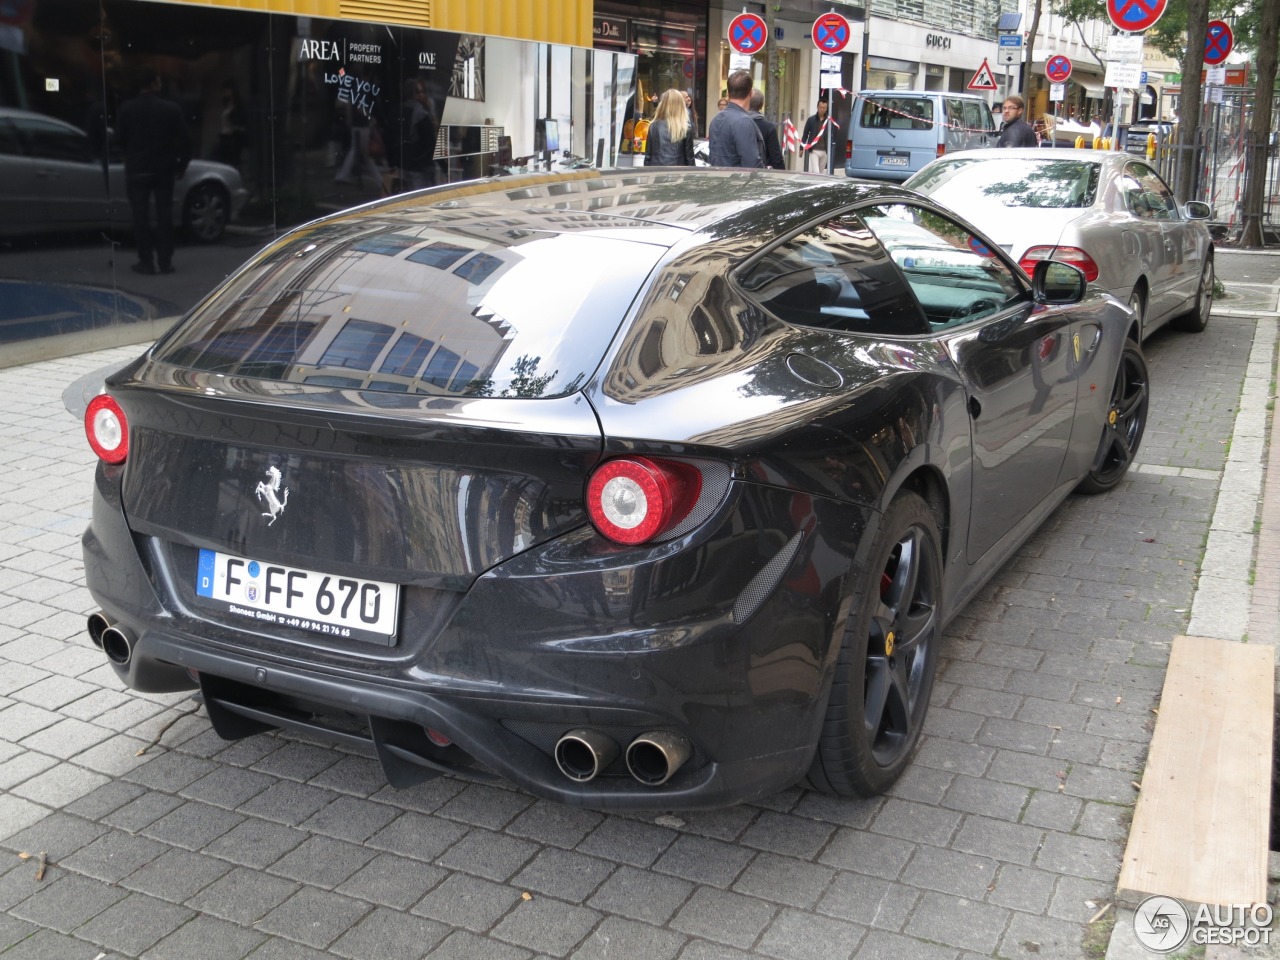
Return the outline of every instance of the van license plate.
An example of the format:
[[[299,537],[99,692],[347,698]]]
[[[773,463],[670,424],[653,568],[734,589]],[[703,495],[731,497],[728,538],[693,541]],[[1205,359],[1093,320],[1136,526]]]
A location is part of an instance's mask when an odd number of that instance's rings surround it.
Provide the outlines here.
[[[263,627],[279,626],[307,631],[318,635],[376,643],[387,646],[394,646],[398,611],[399,589],[396,584],[340,576],[253,560],[201,548],[196,575],[196,595],[223,610],[255,621]]]
[[[877,165],[882,166],[900,166],[905,167],[909,165],[909,156],[882,156],[877,157]]]

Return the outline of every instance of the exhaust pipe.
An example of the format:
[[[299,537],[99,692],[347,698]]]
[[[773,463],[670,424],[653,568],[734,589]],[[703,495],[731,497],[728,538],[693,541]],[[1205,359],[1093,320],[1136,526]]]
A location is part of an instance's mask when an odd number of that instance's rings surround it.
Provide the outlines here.
[[[106,630],[115,624],[114,620],[103,612],[99,611],[90,615],[87,621],[87,628],[90,640],[99,649],[103,648],[102,636]]]
[[[686,739],[676,734],[664,731],[645,733],[637,738],[627,747],[626,760],[628,769],[637,781],[650,786],[658,786],[668,781],[692,754],[692,747]]]
[[[103,630],[101,637],[101,646],[104,652],[111,661],[122,666],[129,663],[136,637],[127,628],[114,624]]]
[[[619,747],[612,739],[598,732],[584,729],[577,729],[566,734],[557,742],[554,753],[557,766],[565,776],[578,782],[590,781],[605,769],[619,755]]]

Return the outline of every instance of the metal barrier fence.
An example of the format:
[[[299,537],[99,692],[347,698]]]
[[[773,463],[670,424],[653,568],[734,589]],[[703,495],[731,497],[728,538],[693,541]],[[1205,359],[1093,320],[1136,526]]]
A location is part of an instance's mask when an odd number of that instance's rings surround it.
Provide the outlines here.
[[[1219,87],[1221,97],[1203,104],[1199,143],[1189,148],[1173,142],[1176,135],[1157,129],[1154,159],[1162,176],[1172,185],[1177,185],[1183,163],[1193,163],[1195,168],[1191,195],[1185,199],[1204,200],[1214,209],[1213,220],[1226,226],[1228,239],[1237,236],[1243,227],[1243,204],[1247,176],[1255,173],[1249,169],[1254,156],[1251,127],[1255,98],[1253,88]],[[1277,158],[1277,132],[1280,128],[1280,102],[1274,102],[1269,127],[1269,141],[1263,154],[1263,169],[1256,174],[1265,177],[1262,210],[1263,233],[1275,233],[1280,227],[1280,162]],[[1174,108],[1167,95],[1162,99],[1160,116],[1171,116]]]

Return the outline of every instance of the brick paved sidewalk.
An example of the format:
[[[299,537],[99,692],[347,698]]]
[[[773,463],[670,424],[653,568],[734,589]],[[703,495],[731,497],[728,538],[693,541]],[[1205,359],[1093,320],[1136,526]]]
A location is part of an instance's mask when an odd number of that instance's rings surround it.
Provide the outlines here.
[[[1106,922],[1085,926],[1111,895],[1171,638],[1185,629],[1257,320],[1216,317],[1203,337],[1159,333],[1146,345],[1153,376],[1152,417],[1138,470],[1110,496],[1069,499],[950,628],[927,730],[914,765],[888,798],[847,803],[792,788],[763,802],[705,814],[606,815],[544,803],[516,790],[440,778],[408,792],[391,790],[371,760],[291,735],[262,735],[230,745],[218,740],[187,697],[126,694],[83,632],[91,602],[84,588],[78,538],[88,519],[93,463],[79,424],[63,410],[59,394],[76,377],[135,352],[131,347],[0,370],[1,433],[11,466],[0,487],[0,957],[15,958],[141,957],[156,960],[311,958],[596,958],[718,960],[747,957],[971,960],[976,957],[1077,959],[1106,940]],[[21,853],[47,854],[44,879]]]

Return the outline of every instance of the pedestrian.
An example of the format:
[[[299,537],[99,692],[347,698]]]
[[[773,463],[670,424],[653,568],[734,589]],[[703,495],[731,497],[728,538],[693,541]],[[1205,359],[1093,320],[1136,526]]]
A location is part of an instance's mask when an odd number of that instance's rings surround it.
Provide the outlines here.
[[[761,133],[764,150],[765,165],[772,169],[785,169],[785,162],[782,152],[776,124],[765,118],[761,112],[764,104],[764,96],[762,91],[753,90],[750,99],[750,109],[749,114]]]
[[[676,166],[695,166],[693,132],[683,94],[677,89],[669,89],[660,97],[655,117],[649,128],[645,158],[645,165]]]
[[[729,101],[728,101],[727,97],[722,97],[718,100],[717,109],[718,111],[722,111],[727,105]]]
[[[764,164],[764,147],[761,132],[748,112],[753,84],[751,74],[744,69],[731,72],[727,80],[728,103],[711,121],[708,129],[709,165],[721,167],[762,168]]]
[[[405,99],[402,106],[402,187],[411,191],[435,185],[436,181],[435,154],[438,128],[427,93],[426,85],[420,78],[409,78],[405,84]]]
[[[683,91],[682,96],[687,109],[688,121],[695,137],[699,128],[699,122],[697,113],[691,92]]]
[[[1025,101],[1018,95],[1011,95],[1004,100],[1002,105],[1003,121],[996,146],[1002,148],[1033,147],[1037,146],[1037,139],[1033,128],[1022,118],[1025,107]]]
[[[159,74],[149,68],[142,72],[138,95],[119,107],[117,129],[124,156],[126,191],[131,210],[138,260],[131,268],[140,274],[173,273],[174,232],[173,207],[175,182],[184,175],[192,156],[192,143],[180,107],[159,95],[162,88]],[[154,229],[151,224],[150,213],[153,200],[156,219]]]
[[[211,159],[238,168],[240,164],[241,153],[248,138],[243,106],[234,82],[229,79],[224,82],[221,97],[221,109],[219,117],[219,135]]]
[[[826,98],[820,97],[816,104],[816,113],[807,119],[802,134],[802,147],[805,155],[806,171],[812,173],[829,173],[826,137],[829,105]]]

